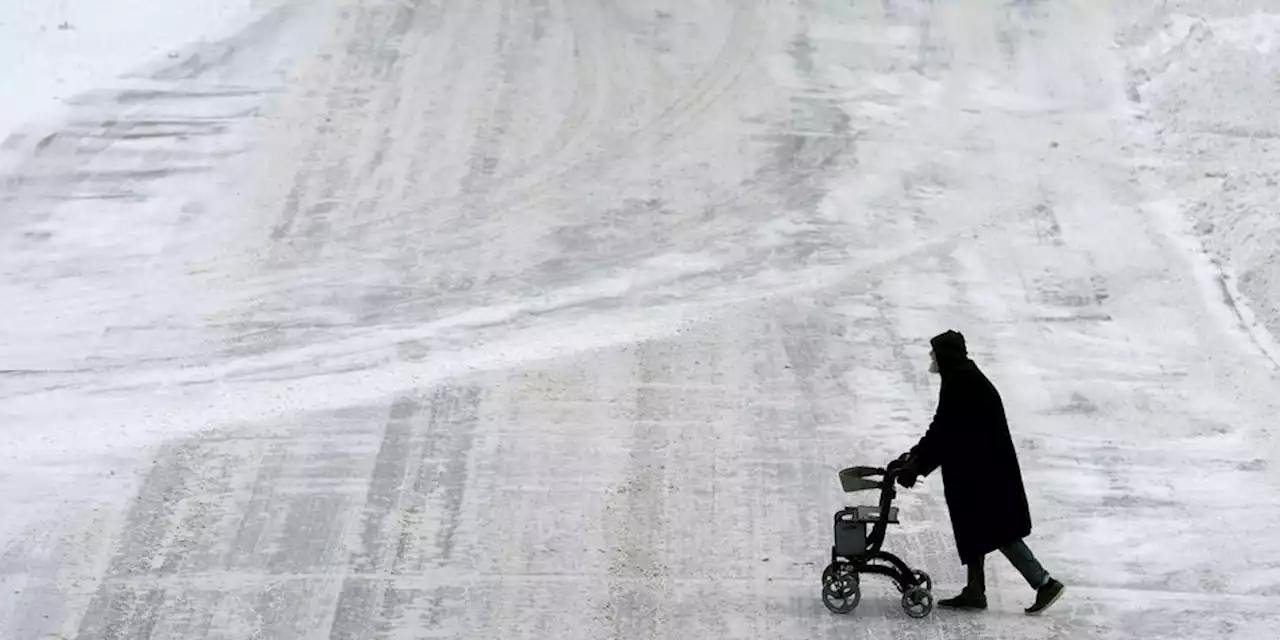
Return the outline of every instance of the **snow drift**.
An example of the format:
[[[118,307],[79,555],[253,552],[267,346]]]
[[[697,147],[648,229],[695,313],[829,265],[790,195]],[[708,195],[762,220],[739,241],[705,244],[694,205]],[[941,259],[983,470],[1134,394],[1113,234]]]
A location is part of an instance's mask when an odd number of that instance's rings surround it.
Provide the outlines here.
[[[1278,94],[1273,71],[1275,55],[1280,54],[1280,14],[1260,12],[1224,18],[1179,13],[1134,31],[1128,96],[1144,113],[1158,133],[1158,154],[1174,161],[1163,168],[1185,214],[1191,217],[1206,251],[1215,257],[1224,271],[1225,281],[1242,294],[1244,323],[1267,343],[1280,336],[1280,169],[1280,120],[1273,113]]]

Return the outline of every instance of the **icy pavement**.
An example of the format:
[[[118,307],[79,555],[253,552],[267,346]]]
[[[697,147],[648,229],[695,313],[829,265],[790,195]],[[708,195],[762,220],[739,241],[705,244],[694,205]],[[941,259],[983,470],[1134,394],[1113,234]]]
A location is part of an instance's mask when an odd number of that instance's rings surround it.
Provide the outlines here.
[[[6,143],[23,158],[6,180],[0,212],[0,370],[0,636],[16,638],[1139,638],[1280,638],[1280,483],[1274,427],[1280,385],[1273,334],[1275,204],[1254,188],[1274,184],[1280,126],[1264,103],[1275,96],[1227,72],[1242,65],[1274,76],[1277,21],[1260,2],[801,2],[334,0],[277,6],[231,37],[159,61],[141,76],[81,97],[58,126]],[[966,332],[976,358],[1004,393],[1031,494],[1034,551],[1071,590],[1043,619],[1020,615],[1032,595],[1003,558],[988,561],[991,612],[907,619],[891,584],[869,578],[857,613],[835,617],[821,605],[819,575],[829,553],[831,514],[844,504],[835,473],[845,465],[882,463],[912,444],[929,422],[938,384],[926,371],[927,337],[950,327]],[[901,494],[902,523],[886,546],[933,575],[940,598],[960,587],[940,481]],[[1255,102],[1217,110],[1196,86],[1199,72]]]

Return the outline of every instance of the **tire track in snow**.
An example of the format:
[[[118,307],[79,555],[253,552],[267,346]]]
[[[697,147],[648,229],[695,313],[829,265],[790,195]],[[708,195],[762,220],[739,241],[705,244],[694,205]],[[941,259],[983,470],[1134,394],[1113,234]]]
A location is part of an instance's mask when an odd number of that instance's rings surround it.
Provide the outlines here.
[[[283,638],[306,638],[307,630],[327,626],[340,585],[332,580],[293,580],[288,576],[328,574],[344,564],[343,543],[345,523],[354,518],[360,471],[372,456],[374,442],[363,426],[370,412],[356,409],[329,416],[313,415],[300,426],[265,433],[260,429],[238,429],[221,436],[190,438],[160,452],[118,534],[110,565],[99,581],[83,618],[72,618],[79,637],[120,638],[204,637],[221,632],[238,638],[260,634]],[[264,584],[227,586],[248,571],[265,578]],[[219,575],[205,583],[183,583],[181,575]]]
[[[817,500],[825,493],[816,489],[837,484],[836,468],[824,468],[814,463],[825,458],[820,445],[824,432],[864,431],[869,425],[857,425],[849,418],[863,393],[848,386],[844,381],[857,359],[852,351],[842,348],[841,329],[827,312],[834,296],[816,292],[811,296],[800,296],[793,308],[780,308],[774,329],[780,349],[770,349],[783,355],[781,371],[774,362],[767,379],[777,379],[761,385],[776,389],[781,388],[795,396],[795,408],[787,414],[777,413],[777,426],[771,429],[767,422],[757,423],[755,436],[760,458],[776,460],[778,475],[768,480],[768,486],[798,486],[815,488],[805,494],[809,499],[799,504],[783,504],[787,512],[783,522],[790,522],[794,530],[775,532],[780,558],[813,558],[808,572],[813,578],[812,585],[817,593],[822,571],[828,563],[830,553],[822,553],[832,543],[831,514],[837,508]],[[863,450],[846,452],[846,466],[858,464],[877,465]]]
[[[502,147],[512,143],[510,132],[518,87],[524,78],[537,77],[536,60],[532,53],[537,43],[534,30],[514,27],[537,23],[540,14],[525,15],[525,10],[510,3],[504,3],[500,22],[496,30],[495,57],[498,61],[490,71],[493,80],[486,85],[496,96],[484,98],[481,102],[493,102],[485,105],[484,114],[476,125],[476,132],[467,161],[467,169],[460,181],[460,193],[470,202],[483,202],[486,195],[499,183],[494,179],[502,164]],[[489,208],[468,206],[467,217],[471,224],[473,216],[488,217]]]
[[[610,91],[608,84],[609,69],[601,62],[608,54],[592,24],[580,25],[583,3],[558,4],[558,14],[546,3],[535,5],[531,12],[519,3],[507,3],[495,7],[511,18],[496,28],[480,20],[488,15],[483,4],[473,4],[468,21],[449,30],[459,36],[450,39],[445,69],[484,64],[482,74],[453,74],[436,84],[421,83],[433,106],[428,117],[418,119],[414,125],[419,139],[412,145],[403,145],[406,157],[405,182],[422,186],[418,176],[440,174],[429,189],[419,189],[425,198],[406,191],[404,201],[383,202],[379,211],[371,211],[352,222],[352,229],[363,231],[391,223],[402,223],[404,218],[426,210],[457,217],[481,209],[501,209],[466,187],[468,176],[489,173],[484,193],[494,193],[525,177],[558,166],[576,145],[592,137]],[[553,135],[538,148],[522,156],[506,148],[508,166],[483,170],[483,159],[477,167],[479,173],[455,164],[451,154],[439,150],[449,144],[461,151],[463,132],[489,140],[483,130],[473,130],[475,110],[470,104],[476,79],[503,79],[501,89],[482,84],[481,91],[510,95],[518,81],[549,85],[553,91],[556,66],[564,55],[572,56],[571,73],[575,80],[572,97]],[[481,107],[479,123],[493,119],[510,124],[514,104],[500,98],[496,113],[492,104]],[[502,65],[501,77],[489,64],[494,50],[481,48],[489,36],[498,42],[516,42],[494,63]],[[537,105],[523,104],[519,107],[539,117],[549,115],[536,110]],[[486,143],[491,147],[487,153],[496,158],[498,137]],[[510,144],[514,135],[501,141]]]
[[[520,68],[517,62],[528,56],[521,46],[524,40],[519,33],[513,33],[512,25],[519,19],[512,16],[515,10],[511,2],[501,2],[498,11],[497,24],[492,30],[494,41],[485,47],[490,51],[486,58],[495,61],[486,70],[484,89],[477,101],[479,105],[478,114],[468,125],[471,129],[470,148],[464,152],[463,173],[458,182],[460,195],[468,202],[484,191],[490,176],[495,172],[500,163],[499,147],[510,124],[512,113],[512,96]],[[479,222],[470,218],[478,212],[483,218],[483,210],[468,208],[463,214],[464,225]],[[532,33],[523,34],[531,39]]]
[[[392,403],[382,440],[370,477],[370,483],[361,518],[362,525],[359,548],[351,553],[350,565],[355,572],[374,573],[387,572],[392,563],[392,542],[396,536],[397,519],[404,497],[406,479],[416,471],[409,458],[422,446],[417,421],[423,407],[415,397],[401,396]]]
[[[510,145],[515,138],[511,117],[515,104],[507,97],[520,86],[513,84],[530,74],[521,73],[537,60],[532,54],[536,29],[528,29],[538,17],[517,6],[473,4],[462,21],[445,16],[448,28],[433,27],[440,33],[458,34],[454,37],[431,39],[437,52],[445,50],[439,43],[448,42],[444,61],[406,54],[406,58],[439,67],[441,74],[464,63],[503,77],[450,73],[444,77],[444,85],[416,79],[399,84],[405,112],[423,99],[430,101],[429,114],[399,120],[418,135],[405,136],[410,142],[398,142],[386,155],[400,159],[396,164],[402,171],[392,198],[374,198],[382,183],[369,181],[350,187],[363,193],[351,214],[350,195],[342,202],[316,205],[333,214],[331,235],[343,240],[327,252],[361,250],[376,261],[372,266],[403,285],[368,292],[349,300],[335,299],[340,310],[367,319],[383,317],[402,300],[426,297],[422,293],[453,294],[466,291],[475,280],[476,272],[423,264],[419,237],[447,238],[439,229],[462,223],[479,212],[487,216],[502,209],[476,202],[474,193],[456,201],[461,207],[451,210],[434,209],[429,217],[421,216],[422,207],[432,207],[434,201],[417,201],[412,194],[437,194],[451,189],[443,185],[456,174],[463,188],[488,173],[484,166],[504,153],[496,144],[499,139]],[[458,156],[447,149],[461,150],[466,143],[477,155],[471,170],[452,160]],[[485,39],[491,33],[500,43],[511,37],[507,50],[496,58]],[[382,239],[393,221],[399,227],[395,233],[409,240],[387,243]],[[485,118],[497,118],[486,125],[472,120],[474,110],[465,106],[475,103]],[[296,192],[285,199],[284,210],[296,209],[300,198]],[[501,187],[504,178],[483,177],[489,191]],[[485,105],[479,93],[491,91],[497,102]],[[275,249],[278,256],[286,256],[295,249],[281,245]],[[496,24],[504,10],[510,16],[505,24]],[[334,150],[342,148],[336,137],[330,146]],[[294,298],[293,292],[283,292],[285,301]],[[513,162],[519,159],[508,150],[506,154]],[[270,306],[280,306],[283,301],[271,301]],[[406,229],[418,229],[420,233],[406,233]],[[413,219],[401,214],[412,210]],[[377,121],[394,119],[383,115]]]
[[[358,216],[346,222],[346,230],[357,238],[367,234],[372,221],[378,220],[389,203],[402,203],[415,214],[421,214],[414,194],[424,190],[434,193],[435,175],[442,173],[454,157],[449,146],[457,144],[453,137],[464,131],[460,126],[442,126],[437,122],[448,118],[456,100],[465,99],[475,78],[484,75],[458,72],[471,64],[484,64],[487,58],[471,48],[483,45],[485,3],[468,3],[464,12],[456,3],[446,3],[435,37],[426,38],[413,57],[405,63],[416,71],[399,88],[403,96],[397,110],[397,121],[388,151],[388,173],[393,173],[396,187],[389,193],[371,192],[369,206],[361,210]]]
[[[810,25],[801,20],[788,49],[795,76],[801,90],[789,99],[789,114],[777,126],[778,132],[760,136],[771,145],[771,159],[756,170],[749,184],[731,199],[708,207],[702,223],[728,210],[733,210],[736,217],[748,216],[758,219],[760,225],[775,225],[782,221],[802,226],[805,230],[790,235],[790,242],[781,247],[771,246],[762,249],[770,254],[770,260],[777,260],[783,252],[805,263],[816,253],[834,248],[840,242],[825,232],[832,226],[822,223],[819,209],[827,195],[829,184],[838,174],[857,168],[857,132],[852,131],[852,117],[824,94],[830,85],[814,56],[814,47],[809,35]],[[738,228],[746,235],[759,235],[759,226],[742,225]],[[695,230],[686,225],[679,230],[687,235]],[[735,242],[751,245],[750,239],[733,238]],[[734,206],[745,201],[755,203],[750,206]]]
[[[667,518],[669,483],[666,465],[678,464],[667,455],[678,436],[677,427],[668,426],[672,417],[669,404],[662,401],[667,396],[650,385],[674,383],[665,353],[669,345],[661,342],[647,342],[638,345],[633,376],[638,384],[631,419],[631,439],[627,446],[628,456],[623,483],[613,489],[610,504],[606,509],[609,554],[609,599],[604,612],[612,628],[611,637],[618,639],[641,637],[663,637],[670,632],[668,621],[661,612],[661,603],[671,597],[665,541],[674,537]]]
[[[588,180],[612,169],[639,145],[645,142],[668,143],[678,133],[695,124],[702,115],[739,80],[759,44],[760,28],[753,16],[760,8],[734,8],[728,33],[715,58],[681,94],[638,127],[610,135],[595,144],[595,148],[564,162],[548,164],[492,185],[484,199],[472,204],[496,210],[529,208],[552,203],[565,185]],[[414,203],[414,207],[450,210],[467,205],[467,196],[459,194]],[[379,224],[401,217],[406,211],[394,209],[362,223]],[[586,20],[587,28],[600,28],[600,19]],[[599,123],[593,130],[607,130],[606,123]]]
[[[332,82],[327,86],[324,102],[328,116],[317,128],[317,137],[305,155],[299,171],[285,200],[281,218],[270,234],[276,241],[297,235],[311,239],[293,247],[295,261],[310,260],[323,245],[322,237],[330,230],[329,214],[345,205],[354,194],[350,187],[361,173],[351,167],[348,147],[373,139],[376,143],[387,136],[366,131],[371,123],[391,121],[404,71],[400,58],[410,56],[422,37],[407,37],[414,28],[422,2],[391,2],[387,1],[354,11],[347,23],[351,34]],[[337,145],[343,147],[344,153],[335,158],[329,149]],[[371,160],[377,161],[387,152],[374,149]],[[440,27],[439,16],[433,14],[435,27]],[[371,103],[379,104],[375,111],[365,108]],[[332,120],[339,115],[347,116],[337,123]]]
[[[428,266],[420,259],[427,247],[445,242],[467,245],[454,248],[474,256],[475,249],[492,243],[494,233],[508,233],[498,226],[472,227],[460,236],[443,234],[439,231],[467,219],[467,211],[498,212],[508,205],[522,209],[538,206],[554,206],[552,201],[495,200],[487,195],[483,201],[441,209],[438,200],[422,201],[411,198],[380,199],[376,206],[357,206],[357,215],[347,215],[350,197],[340,202],[326,199],[314,204],[322,210],[317,229],[330,228],[324,234],[344,241],[327,240],[323,248],[301,237],[285,243],[276,243],[273,260],[282,266],[292,263],[296,268],[278,273],[278,279],[293,278],[294,284],[279,287],[256,315],[261,318],[298,304],[298,296],[305,296],[313,280],[324,280],[324,262],[304,263],[304,256],[341,255],[360,251],[365,257],[366,267],[403,283],[400,287],[385,287],[352,296],[359,287],[332,297],[331,311],[364,318],[388,317],[390,308],[401,314],[412,311],[411,305],[435,307],[430,294],[458,297],[467,294],[473,283],[485,280],[483,270],[464,263],[445,266],[438,262]],[[575,4],[570,18],[587,26],[599,24],[590,4]],[[392,155],[414,157],[449,158],[449,152],[420,153],[400,143]],[[403,193],[438,193],[444,190],[412,186],[412,175],[400,183]],[[470,115],[459,99],[444,107],[444,114],[457,118]],[[733,27],[738,35],[754,16],[749,9],[742,8]],[[309,205],[295,192],[282,206],[286,212]],[[730,40],[717,48],[721,65],[729,51],[742,52]],[[548,183],[547,199],[563,197],[565,185]],[[490,184],[490,194],[504,190],[510,182],[495,175]],[[389,243],[382,240],[391,222],[396,224],[397,241]],[[422,172],[438,182],[448,172],[424,167]],[[595,67],[610,70],[611,77],[621,75],[614,64]],[[420,130],[432,130],[431,121],[421,120]],[[272,348],[269,337],[264,337],[260,348]],[[483,37],[464,40],[473,48]],[[608,166],[591,166],[590,171],[608,170]],[[601,48],[607,52],[617,50],[617,44]],[[361,204],[373,205],[374,200],[362,197]],[[333,136],[337,132],[321,129],[323,136]],[[523,17],[513,27],[528,26]],[[452,131],[470,131],[464,127],[452,127]],[[432,211],[429,217],[419,214],[424,209]],[[463,139],[467,133],[457,133],[454,138]],[[473,33],[488,33],[477,26]],[[713,72],[708,71],[699,77],[705,79]],[[592,56],[609,61],[609,56]],[[544,170],[559,170],[544,166]]]
[[[755,12],[767,8],[768,2],[758,7],[733,7],[728,31],[713,60],[690,84],[683,92],[638,127],[610,137],[601,142],[597,151],[587,153],[562,170],[518,191],[515,195],[515,202],[527,204],[548,193],[545,188],[572,180],[582,180],[622,159],[642,141],[649,140],[664,142],[694,122],[738,80],[754,53],[760,37],[760,27],[754,17]],[[508,206],[508,201],[498,200],[496,206]],[[594,23],[600,27],[602,20],[597,19]]]
[[[572,45],[573,71],[574,81],[571,101],[565,108],[554,133],[540,149],[496,176],[499,185],[514,183],[549,166],[562,165],[575,149],[598,135],[601,122],[611,91],[609,67],[603,59],[611,55],[610,50],[604,46],[602,33],[582,13],[583,2],[571,2],[569,7],[562,2],[553,11],[548,0],[537,0],[532,5],[534,9],[533,44],[540,47],[554,26],[566,29]]]
[[[153,588],[133,589],[126,585],[114,584],[112,580],[133,578],[150,574],[173,574],[172,566],[165,572],[164,564],[175,526],[183,517],[181,510],[182,502],[191,496],[191,488],[183,485],[202,455],[209,455],[196,443],[186,443],[162,450],[158,462],[148,473],[127,518],[122,537],[104,573],[104,579],[89,603],[86,612],[78,623],[78,634],[106,638],[149,637],[155,624],[164,592]]]
[[[342,583],[329,638],[363,638],[371,629],[384,633],[411,623],[399,618],[404,608],[417,608],[429,617],[440,616],[445,589],[419,590],[398,587],[397,577],[426,575],[439,570],[461,569],[458,557],[456,534],[462,519],[463,494],[468,481],[467,462],[478,417],[482,389],[472,386],[436,388],[427,405],[425,424],[419,425],[417,405],[403,400],[396,406],[371,475],[369,494],[364,510],[364,528],[361,535],[361,553],[353,555],[348,577]],[[424,597],[429,600],[425,605],[417,602]]]
[[[372,630],[388,631],[411,623],[398,618],[404,607],[445,615],[441,600],[449,590],[413,588],[413,577],[440,571],[466,571],[468,546],[459,542],[458,528],[472,525],[464,507],[468,463],[482,390],[474,386],[445,386],[420,401],[404,396],[392,405],[379,445],[367,431],[362,412],[335,415],[337,423],[286,432],[283,439],[265,441],[246,429],[221,440],[193,439],[161,454],[121,532],[121,542],[78,630],[82,637],[124,638],[205,635],[214,630],[300,639],[323,625],[332,638],[363,637]],[[206,576],[193,582],[183,576]]]

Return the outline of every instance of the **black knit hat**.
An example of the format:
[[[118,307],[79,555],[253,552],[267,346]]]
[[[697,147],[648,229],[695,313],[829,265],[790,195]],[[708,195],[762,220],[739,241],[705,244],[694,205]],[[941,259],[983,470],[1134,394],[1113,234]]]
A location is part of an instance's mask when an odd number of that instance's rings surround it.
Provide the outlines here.
[[[930,342],[937,360],[951,360],[968,358],[964,335],[951,329],[932,338]]]

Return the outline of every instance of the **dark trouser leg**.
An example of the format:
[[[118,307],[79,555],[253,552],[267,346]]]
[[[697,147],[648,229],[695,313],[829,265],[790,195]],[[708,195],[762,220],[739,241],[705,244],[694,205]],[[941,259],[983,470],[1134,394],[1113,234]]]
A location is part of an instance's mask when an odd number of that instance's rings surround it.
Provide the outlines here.
[[[954,597],[937,601],[938,606],[945,608],[969,610],[984,610],[988,607],[985,595],[984,557],[979,557],[970,561],[966,566],[968,577],[967,584],[960,594]]]
[[[1019,541],[999,549],[1022,575],[1033,589],[1038,589],[1046,584],[1050,579],[1048,572],[1043,568],[1024,541]]]
[[[985,556],[972,561],[967,566],[967,590],[975,594],[985,594],[985,575],[984,568]]]

